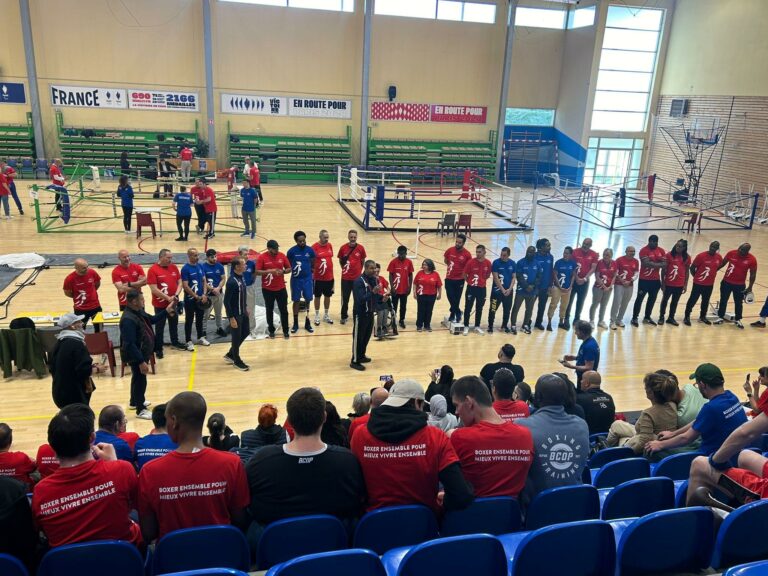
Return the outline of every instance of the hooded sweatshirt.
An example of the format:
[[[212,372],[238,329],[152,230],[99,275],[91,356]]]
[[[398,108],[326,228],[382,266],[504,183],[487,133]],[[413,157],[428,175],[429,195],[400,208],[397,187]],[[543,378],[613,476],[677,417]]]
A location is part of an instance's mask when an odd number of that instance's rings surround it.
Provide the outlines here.
[[[271,426],[266,428],[259,426],[250,430],[246,430],[241,433],[241,448],[257,448],[269,445],[281,445],[287,442],[286,432],[284,428],[276,423]]]
[[[436,427],[446,432],[457,427],[458,423],[456,416],[447,412],[447,402],[444,396],[437,394],[433,396],[429,402],[430,412],[428,416],[428,425]]]

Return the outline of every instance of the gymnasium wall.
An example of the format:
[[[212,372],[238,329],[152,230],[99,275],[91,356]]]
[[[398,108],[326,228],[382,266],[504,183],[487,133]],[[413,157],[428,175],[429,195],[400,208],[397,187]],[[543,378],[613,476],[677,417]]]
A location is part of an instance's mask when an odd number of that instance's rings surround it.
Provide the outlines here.
[[[1,24],[0,39],[0,81],[5,81],[25,84],[25,91],[28,99],[27,74],[24,56],[23,37],[21,26],[15,24],[20,22],[19,0],[0,0],[0,20]],[[0,104],[0,123],[9,124],[26,124],[26,113],[30,108],[25,104]]]

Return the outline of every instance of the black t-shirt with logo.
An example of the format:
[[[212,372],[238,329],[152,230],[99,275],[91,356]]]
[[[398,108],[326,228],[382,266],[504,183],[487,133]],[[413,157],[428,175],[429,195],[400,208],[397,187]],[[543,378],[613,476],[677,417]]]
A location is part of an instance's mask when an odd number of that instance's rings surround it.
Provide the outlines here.
[[[585,391],[579,391],[577,394],[577,402],[583,409],[585,413],[585,418],[588,425],[590,434],[602,432],[607,432],[615,419],[615,407],[613,399],[608,393],[599,388],[592,388]]]

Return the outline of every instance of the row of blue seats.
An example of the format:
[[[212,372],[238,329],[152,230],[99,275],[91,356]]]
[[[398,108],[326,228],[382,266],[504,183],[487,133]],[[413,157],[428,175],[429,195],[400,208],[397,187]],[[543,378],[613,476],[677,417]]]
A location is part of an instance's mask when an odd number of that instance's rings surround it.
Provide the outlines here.
[[[642,517],[611,520],[587,520],[557,524],[533,530],[495,535],[484,533],[438,538],[380,553],[363,547],[344,549],[331,535],[344,528],[336,518],[321,515],[283,521],[279,541],[268,541],[269,546],[281,549],[286,556],[279,559],[274,550],[268,550],[268,565],[260,554],[258,569],[268,568],[267,576],[442,576],[447,573],[482,574],[486,576],[551,575],[588,576],[614,575],[634,576],[675,572],[694,572],[710,567],[718,569],[768,558],[768,544],[760,529],[768,520],[768,501],[760,501],[743,506],[728,516],[717,530],[713,511],[703,507],[659,511]],[[242,532],[230,526],[212,526],[178,531],[167,535],[158,543],[151,561],[151,574],[238,574],[251,568],[248,547]],[[59,547],[45,555],[37,576],[83,573],[91,575],[143,576],[145,567],[137,548],[125,542],[105,541]],[[26,576],[26,570],[10,556],[0,555],[0,573],[6,576]]]

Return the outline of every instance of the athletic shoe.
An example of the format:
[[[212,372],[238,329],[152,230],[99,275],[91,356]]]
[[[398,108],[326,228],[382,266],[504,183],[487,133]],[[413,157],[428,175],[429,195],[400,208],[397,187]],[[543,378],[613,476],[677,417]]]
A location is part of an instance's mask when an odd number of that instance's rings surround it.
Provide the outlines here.
[[[198,344],[202,345],[203,346],[210,346],[210,342],[204,337],[202,337],[198,339]]]
[[[458,323],[460,323],[462,319],[462,312],[458,312],[458,313],[456,316],[455,322]]]
[[[146,420],[151,420],[152,418],[152,412],[146,409],[144,409],[140,412],[136,414],[136,418]]]
[[[505,333],[510,333],[510,328],[506,326],[503,326],[502,329],[504,332]]]
[[[351,362],[350,363],[350,368],[360,371],[365,371],[366,367],[359,363]]]
[[[406,327],[404,320],[405,319],[400,319],[402,320],[399,320],[398,324],[400,328],[405,329]]]
[[[562,319],[558,324],[558,328],[566,331],[569,329],[566,326],[564,321]]]
[[[632,318],[631,322],[630,322],[632,326],[637,327],[639,327],[639,323],[637,318]]]
[[[643,320],[643,324],[655,326],[657,326],[657,324],[653,319],[649,317],[645,317]]]
[[[185,348],[186,350],[191,352],[195,350],[194,344],[190,341],[189,340],[186,344]]]
[[[511,334],[516,335],[517,335],[517,327],[514,325],[513,325],[510,330]]]
[[[611,321],[609,327],[612,330],[616,330],[617,328],[617,324],[615,322]]]
[[[657,323],[659,325],[663,325],[665,322],[665,317],[662,315],[661,315]]]
[[[741,320],[736,320],[735,322],[735,326],[740,329],[744,329],[744,326]]]
[[[544,325],[540,323],[536,323],[534,327],[535,329],[543,331],[545,330]]]
[[[492,326],[488,326],[486,331],[488,334],[492,334],[493,332],[493,328]]]
[[[530,325],[523,325],[522,330],[523,332],[527,334],[531,334],[531,329]]]
[[[432,330],[431,326],[427,326],[426,329],[427,332],[432,332]]]
[[[125,232],[123,232],[127,235],[130,235],[134,233],[130,230],[125,230]]]
[[[766,327],[766,323],[762,321],[758,320],[751,323],[750,326],[758,328],[764,328]]]
[[[340,320],[340,324],[342,324],[342,325],[346,324],[347,320],[347,318],[342,317]]]
[[[606,325],[606,322],[602,320],[601,319],[598,323],[598,327],[602,328],[604,329],[609,327],[607,323]]]
[[[151,406],[151,402],[147,401],[146,400],[143,404],[144,409],[145,408],[149,408],[147,407]],[[135,405],[129,405],[129,409],[133,410],[137,409]]]
[[[469,334],[469,327],[467,326],[466,325],[463,329],[463,335],[466,336]]]
[[[250,236],[250,232],[245,232],[240,235],[242,237],[246,237]]]
[[[417,326],[416,331],[418,332],[422,332],[423,328],[419,326]]]
[[[724,319],[720,317],[719,316],[716,320],[712,321],[712,324],[716,325],[720,325],[724,323]]]
[[[176,343],[171,345],[174,348],[178,350],[187,351],[188,349],[186,345],[179,342]]]
[[[479,326],[475,326],[473,331],[479,335],[485,335],[485,331],[480,328]]]
[[[275,339],[275,332],[269,332],[268,334],[268,338],[273,339]]]
[[[552,332],[553,330],[552,323],[553,322],[549,321],[546,327],[546,330]]]
[[[215,233],[210,233],[205,235],[205,239],[215,238]]]
[[[689,316],[685,316],[683,322],[686,326],[691,326],[691,321]]]
[[[307,332],[312,333],[314,333],[314,330],[310,321],[308,317],[307,317],[305,321],[305,325],[304,328]]]
[[[320,315],[319,311],[316,311],[315,313],[315,317],[314,322],[316,326],[319,326],[320,324]]]
[[[290,331],[290,333],[295,334],[297,331],[298,333],[299,328],[297,323],[294,323]]]
[[[369,357],[365,356],[363,356],[360,360],[359,362],[365,364],[365,363],[369,363],[373,360]]]
[[[184,241],[184,238],[182,237],[178,237],[174,240],[177,241]]]
[[[329,324],[333,324],[334,323],[332,319],[329,314],[325,313],[323,317],[323,321]]]
[[[284,339],[288,339],[290,338],[290,334],[287,332],[285,332],[283,333]]]
[[[563,323],[564,328],[566,331],[570,330],[571,326],[570,321],[567,319],[565,319]]]
[[[620,320],[620,321],[617,322],[617,326],[621,328],[624,328],[626,326],[624,322]]]
[[[20,210],[20,215],[24,215],[24,211],[22,210]]]
[[[252,241],[255,237],[255,233],[251,233],[250,235],[250,239],[252,239]]]
[[[250,367],[241,360],[236,360],[233,364],[236,368],[242,371],[248,371]]]
[[[220,327],[216,329],[216,334],[221,337],[226,337],[226,331],[222,328]]]
[[[235,360],[231,357],[230,353],[228,351],[223,357],[226,362],[230,364],[234,364]]]
[[[671,317],[666,320],[666,323],[675,326],[679,326],[679,323],[673,318]]]
[[[161,351],[157,351],[159,352],[155,352],[155,355],[156,359],[163,359],[164,357],[164,353]]]

